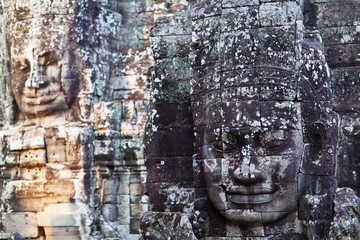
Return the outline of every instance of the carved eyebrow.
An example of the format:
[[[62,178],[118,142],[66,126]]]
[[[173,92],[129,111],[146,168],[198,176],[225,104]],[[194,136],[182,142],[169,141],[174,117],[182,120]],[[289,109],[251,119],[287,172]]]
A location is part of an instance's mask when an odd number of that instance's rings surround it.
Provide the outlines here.
[[[14,68],[18,68],[18,69],[22,70],[26,69],[30,67],[29,61],[25,58],[20,58],[18,59],[13,59],[12,62],[12,66],[13,64]]]
[[[55,51],[51,51],[45,50],[41,52],[38,55],[38,57],[45,57],[47,60],[47,58],[54,59],[58,59],[58,57]]]
[[[254,130],[249,127],[251,126],[244,126],[240,128],[231,128],[227,131],[225,131],[225,132],[229,133],[233,135],[243,135],[248,134],[253,132]]]
[[[53,51],[45,51],[45,50],[41,52],[40,53],[38,56],[39,58],[43,58],[45,59],[39,61],[41,61],[41,64],[47,64],[49,62],[57,62],[59,59],[55,52]]]
[[[51,51],[44,50],[42,51],[37,55],[40,57],[45,57],[50,54],[51,54]]]

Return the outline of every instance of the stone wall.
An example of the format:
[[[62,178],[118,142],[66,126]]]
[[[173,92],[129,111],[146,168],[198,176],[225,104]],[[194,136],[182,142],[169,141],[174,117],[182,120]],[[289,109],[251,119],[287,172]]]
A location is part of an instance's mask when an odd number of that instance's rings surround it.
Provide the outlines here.
[[[359,15],[357,10],[360,6],[358,1],[224,1],[210,0],[196,3],[191,10],[191,21],[185,13],[155,23],[151,37],[155,68],[152,80],[151,116],[145,140],[148,174],[147,187],[153,212],[144,213],[141,223],[144,239],[162,235],[175,238],[200,239],[210,237],[222,237],[238,239],[249,237],[263,238],[322,239],[346,237],[356,240],[358,221],[357,204],[358,179],[357,172],[358,160],[356,148],[358,104],[357,88],[359,75],[357,49]],[[262,153],[256,139],[256,118],[262,124],[271,124],[261,130],[266,132],[278,120],[284,124],[286,117],[282,112],[287,102],[295,108],[300,103],[302,113],[294,112],[290,115],[301,120],[301,139],[295,140],[291,151],[273,154],[269,149]],[[292,201],[289,195],[286,202],[270,205],[264,199],[258,202],[251,193],[235,194],[235,186],[258,192],[269,182],[269,177],[260,185],[264,170],[269,172],[276,184],[296,185],[296,214],[277,218],[279,212],[292,211],[281,207]],[[303,143],[300,165],[286,165],[294,160],[284,157],[290,154],[297,155],[295,148]],[[184,22],[182,26],[192,25],[191,29],[185,31],[177,26],[178,21]],[[245,181],[237,171],[250,176]],[[296,173],[295,181],[289,174],[294,169]],[[240,135],[248,127],[249,135]],[[180,69],[188,64],[191,71]],[[279,167],[276,158],[284,159]],[[242,149],[237,153],[231,153],[236,148]],[[166,74],[156,69],[167,69]],[[273,171],[267,168],[272,164]],[[279,103],[272,106],[271,101]],[[255,191],[251,186],[258,186]]]
[[[266,0],[153,1],[149,0],[47,0],[39,1],[5,0],[0,2],[0,74],[1,178],[1,239],[7,239],[14,230],[31,239],[139,239],[141,222],[142,238],[149,239],[166,236],[175,239],[198,239],[210,237],[241,238],[338,238],[344,236],[355,240],[358,234],[359,161],[357,152],[358,140],[358,102],[360,14],[358,0],[335,1],[317,0],[286,1]],[[229,215],[220,197],[223,190],[246,180],[232,180],[230,175],[236,173],[239,163],[230,159],[250,157],[248,169],[245,165],[239,171],[248,175],[246,187],[262,179],[258,166],[265,167],[278,188],[290,188],[297,193],[296,201],[280,192],[282,198],[294,204],[288,209],[279,207],[284,201],[273,205],[256,207],[242,220],[245,213],[241,207]],[[286,122],[297,122],[289,134],[292,142],[284,147],[283,130],[274,133],[279,139],[263,145],[270,147],[255,160],[252,143],[227,129],[238,127],[238,111],[256,127],[257,112],[266,116],[258,121],[270,126]],[[224,151],[223,146],[232,149],[246,143],[247,150],[240,156]],[[234,196],[229,205],[243,204],[242,197]],[[260,186],[275,190],[269,179]],[[225,134],[220,147],[217,130]],[[213,172],[214,168],[224,178],[220,181]],[[256,139],[255,130],[246,135]],[[213,167],[221,165],[221,173]],[[257,224],[249,228],[249,220]],[[44,98],[45,93],[56,98]],[[222,103],[212,103],[220,97]],[[259,213],[262,217],[261,221],[256,220]]]
[[[1,197],[1,237],[6,240],[12,231],[17,231],[24,237],[36,239],[97,239],[108,238],[135,239],[139,237],[139,219],[142,213],[148,210],[149,204],[144,187],[147,172],[144,163],[142,144],[149,103],[149,68],[154,61],[150,53],[149,31],[154,21],[187,9],[190,5],[185,2],[175,1],[168,3],[164,1],[104,1],[2,1],[0,9],[1,27],[0,35],[1,101],[2,146],[1,169],[2,192]],[[46,86],[60,86],[59,96],[64,95],[64,103],[57,105],[44,103],[41,93],[53,94],[53,90]],[[59,67],[61,72],[57,84],[52,81],[51,75]],[[47,60],[54,50],[61,56],[53,60]],[[38,94],[31,95],[33,90]]]

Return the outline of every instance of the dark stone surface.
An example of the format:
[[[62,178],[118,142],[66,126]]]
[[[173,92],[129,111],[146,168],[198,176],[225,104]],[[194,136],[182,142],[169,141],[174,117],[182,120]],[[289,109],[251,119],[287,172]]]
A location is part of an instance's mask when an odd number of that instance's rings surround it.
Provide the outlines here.
[[[334,195],[338,186],[347,186],[360,193],[358,173],[359,159],[357,152],[359,139],[357,126],[359,121],[358,77],[359,13],[359,2],[355,0],[346,0],[343,9],[341,1],[305,1],[302,7],[297,1],[205,0],[194,5],[191,13],[192,37],[188,49],[187,57],[185,51],[174,47],[178,53],[169,53],[169,46],[173,46],[175,32],[168,39],[162,38],[164,48],[157,45],[153,54],[157,58],[153,80],[156,91],[162,92],[159,97],[154,94],[153,108],[159,116],[152,118],[149,127],[157,128],[145,142],[149,169],[148,192],[155,211],[189,211],[187,204],[191,205],[191,221],[196,237],[201,238],[223,237],[229,239],[327,239],[330,230],[334,225]],[[185,190],[178,187],[184,187],[192,193],[190,204],[178,201],[170,203],[171,189],[178,189],[179,197]],[[157,33],[166,32],[173,20],[169,19],[154,24]],[[180,66],[190,66],[191,71],[186,71]],[[184,83],[191,88],[176,88]],[[156,76],[166,76],[159,83]],[[191,164],[193,173],[185,171]],[[190,104],[191,113],[186,110]],[[154,40],[158,37],[154,31]]]

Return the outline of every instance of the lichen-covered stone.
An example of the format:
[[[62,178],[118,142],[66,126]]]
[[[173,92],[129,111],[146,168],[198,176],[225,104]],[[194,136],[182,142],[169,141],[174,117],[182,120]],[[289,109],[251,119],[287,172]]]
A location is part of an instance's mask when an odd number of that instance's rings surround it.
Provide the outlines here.
[[[188,60],[183,47],[177,54],[174,46],[168,53],[166,39],[173,44],[176,33],[167,38],[160,36],[165,48],[159,46],[160,38],[154,34],[153,54],[157,59],[153,76],[153,103],[150,108],[151,116],[145,141],[147,164],[149,172],[147,190],[154,210],[191,213],[194,232],[198,238],[240,238],[299,239],[312,238],[327,239],[330,227],[334,220],[333,203],[336,186],[335,175],[344,184],[356,188],[358,180],[356,173],[357,161],[353,152],[357,145],[356,111],[356,81],[349,82],[346,78],[352,79],[356,75],[357,31],[358,13],[340,17],[339,12],[351,12],[348,7],[355,8],[354,1],[349,0],[346,9],[340,11],[339,2],[317,1],[225,1],[202,1],[194,5],[191,12],[192,36]],[[183,83],[175,80],[187,72],[166,75],[172,71],[162,58],[177,57],[181,56],[190,63],[191,75],[180,79],[191,82],[191,90],[182,92],[180,100],[190,99],[192,116],[184,112],[170,113],[177,105],[173,97],[168,107],[164,96],[176,96],[176,87]],[[176,185],[171,180],[181,181],[176,173],[180,160],[184,162],[192,155],[194,184],[187,186],[194,190],[193,202],[186,205],[178,204],[182,201],[168,201],[170,196],[181,196],[183,189],[177,188],[178,194],[168,191]],[[169,29],[170,19],[155,23],[158,34]],[[185,141],[175,141],[166,134],[195,143],[192,153],[191,148],[184,149]],[[177,132],[178,122],[183,121],[193,127],[189,130]],[[169,88],[160,78],[165,75],[174,87]],[[274,198],[267,197],[273,188],[280,189]],[[150,238],[151,229],[158,228],[142,225]],[[183,179],[191,179],[191,173],[184,172]],[[346,167],[351,160],[353,174],[346,173],[351,167]],[[337,164],[337,157],[343,161]],[[332,8],[336,14],[330,15]]]
[[[141,220],[142,226],[142,234],[145,240],[146,239],[197,239],[193,231],[188,217],[186,214],[176,213],[168,213],[152,212],[148,212],[143,215]],[[173,230],[176,229],[176,231]]]
[[[329,237],[332,239],[356,239],[359,235],[359,229],[360,221],[359,223],[360,200],[353,190],[349,188],[339,188],[336,192],[334,200],[334,211],[335,213],[334,220],[331,225]]]

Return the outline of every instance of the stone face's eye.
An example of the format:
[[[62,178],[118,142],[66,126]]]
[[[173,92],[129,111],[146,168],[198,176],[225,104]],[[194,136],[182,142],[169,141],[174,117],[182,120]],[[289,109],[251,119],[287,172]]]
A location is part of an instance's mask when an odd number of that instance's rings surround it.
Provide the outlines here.
[[[17,60],[15,63],[14,67],[16,71],[21,72],[26,72],[30,71],[30,64],[28,60],[24,59],[20,60]]]
[[[38,58],[39,64],[39,65],[46,66],[50,66],[57,65],[58,63],[58,56],[54,53],[56,52],[50,51],[43,51],[43,52],[39,54],[39,60]]]
[[[221,152],[223,151],[222,144],[221,130],[220,128],[216,128],[214,129],[208,130],[206,135],[206,139],[208,143],[212,148],[213,149],[219,152]]]
[[[57,61],[54,59],[50,59],[46,62],[46,66],[52,66],[57,65]]]
[[[278,150],[285,146],[288,142],[288,140],[276,139],[272,139],[274,140],[267,141],[267,142],[263,144],[263,147],[267,148],[265,149],[274,150]]]
[[[246,144],[246,140],[244,135],[237,133],[229,133],[227,134],[227,138],[223,143],[224,147],[224,152],[229,152],[233,151],[238,150],[240,151],[242,147]]]
[[[221,134],[217,135],[218,134],[211,134],[213,135],[207,137],[208,142],[213,149],[220,152],[227,153],[235,151],[241,151],[241,148],[246,145],[247,141],[245,135],[238,132],[233,132],[229,131],[231,132],[225,132],[223,138]]]
[[[289,132],[281,130],[276,130],[274,131],[267,132],[262,136],[261,143],[262,147],[269,151],[269,153],[281,151],[286,148],[291,141],[291,135]]]

